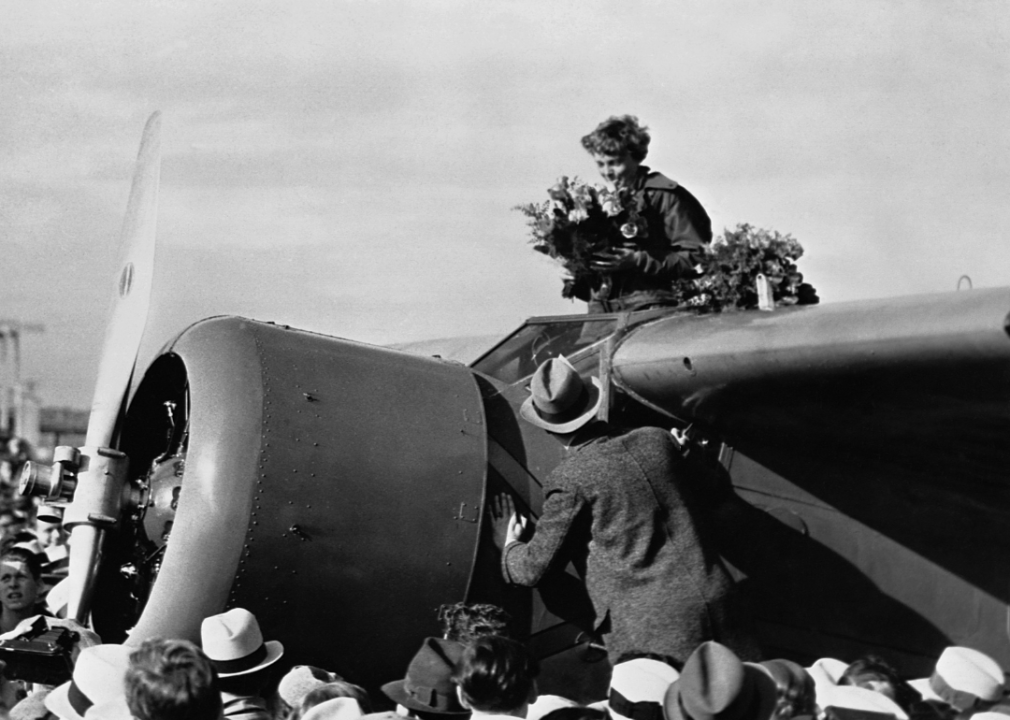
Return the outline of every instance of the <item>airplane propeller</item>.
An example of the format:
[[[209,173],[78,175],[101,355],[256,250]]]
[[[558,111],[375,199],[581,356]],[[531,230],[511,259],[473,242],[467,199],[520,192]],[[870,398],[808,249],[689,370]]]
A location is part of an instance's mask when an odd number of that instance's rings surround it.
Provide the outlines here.
[[[57,504],[68,502],[63,519],[64,525],[70,530],[69,595],[67,617],[87,623],[101,559],[102,545],[107,530],[117,523],[128,498],[129,485],[127,481],[128,458],[116,449],[134,370],[150,306],[156,242],[156,225],[161,162],[160,113],[155,111],[146,123],[139,151],[126,213],[120,237],[120,257],[84,447],[78,448],[63,446],[56,448],[52,468],[46,468],[36,463],[26,463],[19,481],[22,494],[46,495],[47,501]]]

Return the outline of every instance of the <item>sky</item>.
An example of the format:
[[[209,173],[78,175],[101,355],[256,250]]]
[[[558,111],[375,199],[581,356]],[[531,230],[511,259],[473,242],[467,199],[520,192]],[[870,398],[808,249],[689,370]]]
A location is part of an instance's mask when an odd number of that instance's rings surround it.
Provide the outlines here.
[[[524,219],[512,206],[546,198],[545,190],[562,174],[594,179],[595,167],[578,140],[611,114],[634,113],[654,137],[646,163],[686,186],[706,207],[717,231],[744,222],[795,236],[807,251],[799,267],[825,303],[954,290],[963,274],[977,287],[1010,286],[1010,71],[1010,4],[1002,2],[866,0],[664,1],[385,1],[162,0],[6,3],[0,35],[0,319],[42,324],[45,332],[23,336],[22,370],[46,405],[88,408],[97,370],[120,232],[141,131],[149,114],[161,109],[163,154],[156,268],[151,312],[139,363],[143,368],[162,345],[199,318],[232,313],[376,344],[510,332],[531,315],[584,312],[585,305],[560,298],[560,269],[528,246]]]

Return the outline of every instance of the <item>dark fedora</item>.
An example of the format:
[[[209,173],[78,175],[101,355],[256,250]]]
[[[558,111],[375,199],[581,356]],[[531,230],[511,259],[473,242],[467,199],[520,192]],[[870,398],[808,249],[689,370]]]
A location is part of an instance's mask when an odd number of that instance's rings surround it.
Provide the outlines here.
[[[463,645],[454,641],[429,636],[409,664],[405,678],[384,684],[381,689],[385,695],[395,702],[413,710],[425,712],[458,715],[469,714],[469,710],[462,707],[457,696],[455,683],[452,678],[455,667],[462,655]]]
[[[702,644],[691,654],[684,666],[680,678],[671,685],[666,694],[664,705],[665,720],[769,720],[776,705],[777,693],[775,682],[763,669],[745,664],[728,648],[710,640]]]
[[[521,417],[535,426],[560,434],[573,432],[588,422],[596,415],[602,399],[597,378],[593,377],[591,383],[586,383],[566,358],[561,357],[549,359],[540,365],[532,376],[530,386],[531,394],[523,404],[520,410]]]

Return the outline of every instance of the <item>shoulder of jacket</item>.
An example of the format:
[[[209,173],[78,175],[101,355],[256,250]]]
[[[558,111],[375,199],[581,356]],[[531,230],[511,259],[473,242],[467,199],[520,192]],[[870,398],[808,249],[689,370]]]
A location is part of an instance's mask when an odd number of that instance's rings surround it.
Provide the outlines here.
[[[644,189],[653,190],[661,190],[672,191],[676,190],[679,186],[677,182],[660,173],[655,171],[650,171],[646,177],[644,185]]]

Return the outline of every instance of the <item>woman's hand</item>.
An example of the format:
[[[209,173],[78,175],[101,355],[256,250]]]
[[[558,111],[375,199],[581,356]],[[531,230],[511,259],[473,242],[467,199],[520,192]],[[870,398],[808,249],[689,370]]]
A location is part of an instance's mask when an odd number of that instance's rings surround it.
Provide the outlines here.
[[[623,247],[617,247],[607,250],[598,252],[593,254],[593,259],[590,263],[591,269],[602,272],[612,272],[637,266],[637,252],[631,248]]]
[[[526,529],[526,519],[515,511],[515,506],[511,498],[508,494],[503,493],[496,496],[490,504],[489,509],[492,523],[494,544],[499,550],[503,550],[509,543],[521,541]]]

